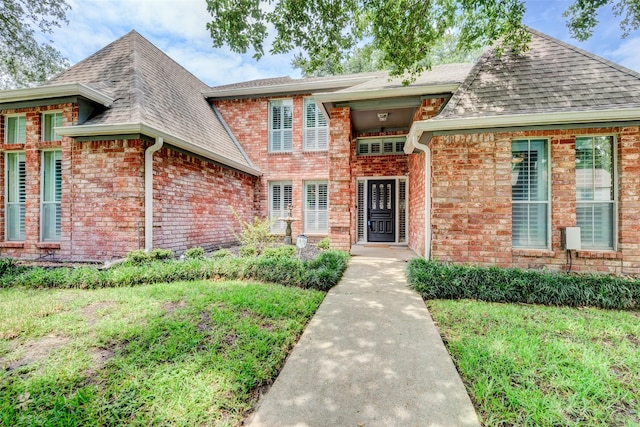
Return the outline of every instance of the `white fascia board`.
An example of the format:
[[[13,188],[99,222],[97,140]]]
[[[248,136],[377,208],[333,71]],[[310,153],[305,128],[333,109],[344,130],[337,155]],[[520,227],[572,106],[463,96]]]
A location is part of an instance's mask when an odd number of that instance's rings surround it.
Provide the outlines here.
[[[268,86],[256,86],[216,90],[202,92],[204,96],[209,99],[224,98],[230,98],[246,96],[260,96],[294,92],[303,93],[332,88],[348,88],[371,80],[378,77],[369,75],[370,76],[363,76],[306,82],[302,79],[298,81]]]
[[[124,124],[104,125],[86,125],[55,127],[54,130],[58,135],[72,137],[106,136],[111,135],[143,134],[153,138],[161,137],[167,143],[216,162],[247,173],[253,176],[260,176],[261,172],[254,168],[236,162],[221,156],[213,152],[194,145],[180,138],[163,131],[141,123],[122,123]]]
[[[113,105],[114,99],[97,90],[91,88],[83,84],[73,83],[66,84],[48,85],[19,89],[3,91],[0,92],[0,103],[26,101],[71,96],[81,96],[106,107]]]
[[[430,85],[418,86],[397,87],[387,89],[383,88],[360,91],[344,91],[336,92],[314,93],[313,96],[317,102],[326,103],[330,103],[377,99],[410,96],[418,96],[451,93],[455,92],[460,85],[457,83],[453,84]]]
[[[413,152],[414,142],[419,140],[424,132],[452,131],[509,127],[519,127],[549,125],[559,125],[629,121],[640,120],[640,108],[629,108],[625,109],[609,109],[586,111],[557,112],[481,117],[435,120],[431,119],[413,122],[405,146],[405,152]]]

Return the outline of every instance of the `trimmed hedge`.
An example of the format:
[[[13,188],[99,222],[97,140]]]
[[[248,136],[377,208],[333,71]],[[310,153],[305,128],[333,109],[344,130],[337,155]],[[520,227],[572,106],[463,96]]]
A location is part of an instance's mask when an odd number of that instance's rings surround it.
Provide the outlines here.
[[[482,267],[448,264],[420,259],[413,259],[408,263],[407,272],[409,286],[421,294],[424,299],[473,299],[492,302],[523,303],[574,307],[591,306],[609,309],[638,309],[640,301],[640,282],[606,275],[583,275],[533,271],[510,268],[506,269],[495,267]]]
[[[284,251],[274,253],[269,253],[265,256],[238,258],[227,256],[205,259],[188,259],[184,261],[162,261],[156,260],[143,263],[127,262],[104,271],[93,267],[65,268],[48,269],[38,268],[7,269],[0,279],[0,287],[55,288],[97,288],[131,286],[163,282],[217,279],[247,279],[326,291],[339,282],[350,258],[348,253],[340,251],[323,251],[314,261],[304,261],[284,256]]]

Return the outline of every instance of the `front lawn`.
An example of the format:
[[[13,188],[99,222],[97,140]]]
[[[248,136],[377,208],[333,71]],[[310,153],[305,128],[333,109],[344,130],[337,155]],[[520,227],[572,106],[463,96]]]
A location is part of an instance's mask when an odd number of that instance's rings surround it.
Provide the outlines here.
[[[442,334],[484,425],[491,426],[640,426],[640,313],[636,311],[625,312],[592,308],[583,309],[550,307],[533,305],[489,303],[466,300],[429,300],[427,304]]]
[[[54,425],[58,426],[153,425],[201,425],[234,426],[242,422],[244,414],[256,400],[259,388],[273,381],[284,362],[286,356],[323,299],[324,293],[306,289],[232,281],[219,282],[195,281],[92,290],[0,289],[0,424],[8,426]]]

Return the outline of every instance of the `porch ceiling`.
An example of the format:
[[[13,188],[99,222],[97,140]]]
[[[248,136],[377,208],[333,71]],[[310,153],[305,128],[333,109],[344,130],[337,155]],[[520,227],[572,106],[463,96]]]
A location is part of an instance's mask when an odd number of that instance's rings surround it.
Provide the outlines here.
[[[411,125],[417,107],[409,107],[407,108],[382,108],[370,110],[352,110],[351,115],[352,128],[355,133],[362,132],[381,132],[385,130],[399,130],[404,129],[408,131]],[[381,121],[377,114],[386,114],[386,121]]]

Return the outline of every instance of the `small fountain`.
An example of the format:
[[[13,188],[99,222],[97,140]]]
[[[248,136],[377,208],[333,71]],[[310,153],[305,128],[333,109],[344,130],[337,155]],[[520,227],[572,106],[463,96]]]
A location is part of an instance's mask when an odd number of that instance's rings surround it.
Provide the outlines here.
[[[280,221],[284,221],[286,224],[284,243],[289,245],[293,244],[292,241],[292,230],[291,226],[294,221],[299,221],[299,218],[292,217],[293,204],[289,204],[287,207],[287,217],[281,217],[277,219]]]

